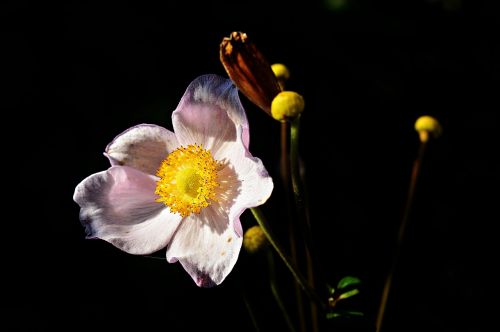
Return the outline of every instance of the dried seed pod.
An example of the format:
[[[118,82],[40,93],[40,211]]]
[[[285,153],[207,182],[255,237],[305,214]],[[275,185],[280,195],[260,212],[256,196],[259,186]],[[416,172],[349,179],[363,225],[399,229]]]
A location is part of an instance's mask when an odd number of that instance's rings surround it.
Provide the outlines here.
[[[220,45],[220,59],[228,75],[242,93],[252,102],[271,116],[271,104],[273,99],[281,90],[278,81],[269,64],[257,47],[250,41],[246,33],[240,32],[232,32],[230,36],[224,38]]]

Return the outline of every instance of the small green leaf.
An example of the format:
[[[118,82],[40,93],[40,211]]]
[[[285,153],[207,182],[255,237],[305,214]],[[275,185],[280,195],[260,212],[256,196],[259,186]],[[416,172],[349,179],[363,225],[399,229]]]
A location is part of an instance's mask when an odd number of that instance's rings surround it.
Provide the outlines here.
[[[361,282],[362,281],[358,278],[350,276],[346,276],[340,280],[337,286],[338,289],[340,290],[345,288],[351,286],[359,285]]]
[[[357,289],[353,289],[351,290],[341,294],[338,298],[338,300],[341,300],[346,299],[353,296],[358,294],[359,292],[359,290]]]
[[[363,312],[355,311],[338,311],[334,312],[330,312],[326,314],[326,318],[329,319],[334,319],[343,317],[344,318],[350,318],[363,317],[364,315],[364,313]]]
[[[353,317],[353,316],[360,317],[364,316],[364,313],[363,312],[355,311],[347,311],[344,313],[348,316]]]
[[[330,312],[326,314],[326,318],[328,319],[332,319],[341,317],[342,315],[341,313],[337,312]]]
[[[332,295],[335,293],[335,287],[334,289],[331,285],[327,284],[326,284],[328,291],[329,294]]]

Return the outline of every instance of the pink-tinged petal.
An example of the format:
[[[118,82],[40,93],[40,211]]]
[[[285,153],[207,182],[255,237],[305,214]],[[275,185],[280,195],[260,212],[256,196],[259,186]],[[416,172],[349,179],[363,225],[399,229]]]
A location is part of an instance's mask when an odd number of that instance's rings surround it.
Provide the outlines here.
[[[219,184],[216,195],[217,200],[203,210],[197,215],[192,215],[183,220],[167,249],[167,261],[172,262],[179,261],[199,287],[210,287],[221,283],[231,271],[237,260],[242,243],[242,227],[238,216],[230,217],[229,214],[233,206],[240,196],[242,184],[233,168],[227,162],[218,174]]]
[[[238,208],[249,208],[258,206],[264,204],[270,196],[274,187],[272,179],[268,174],[261,160],[255,157],[246,157],[246,158],[231,160],[232,165],[237,175],[241,182],[241,186],[238,198],[237,199],[231,209],[231,211],[237,211]],[[234,218],[237,214],[231,214]]]
[[[203,287],[210,287],[220,284],[230,272],[236,263],[242,244],[242,237],[237,235],[234,230],[234,225],[228,218],[227,214],[220,209],[211,205],[203,210],[197,215],[191,215],[183,220],[167,249],[167,260],[171,263],[179,261],[198,286]]]
[[[169,153],[180,146],[174,133],[160,126],[149,124],[141,124],[128,129],[116,137],[105,149],[105,154],[108,158],[112,166],[119,165],[129,166],[139,170],[148,174],[155,174],[158,168]]]
[[[161,203],[154,201],[157,197],[154,192],[156,185],[156,177],[149,175],[127,166],[114,166],[106,171],[94,174],[83,180],[76,188],[73,199],[81,206],[80,219],[87,231],[88,238],[98,238],[109,242],[120,249],[132,254],[149,254],[167,246],[182,217],[173,214]]]
[[[240,139],[239,141],[226,145],[224,149],[219,151],[219,156],[218,160],[225,162],[225,171],[227,168],[231,169],[232,176],[238,183],[238,193],[229,206],[228,204],[229,215],[232,220],[237,220],[245,209],[258,206],[264,204],[270,196],[274,187],[272,179],[269,175],[262,162],[259,158],[253,157],[246,147],[245,147]],[[237,222],[235,231],[240,233]],[[241,134],[241,129],[238,127],[238,134]]]
[[[174,112],[172,116],[173,125],[175,133],[181,145],[198,144],[202,144],[204,148],[209,150],[214,154],[227,144],[236,140],[236,126],[242,127],[242,135],[245,146],[248,147],[249,139],[248,121],[238,95],[238,91],[231,81],[216,75],[203,75],[194,80],[188,87],[177,108]]]

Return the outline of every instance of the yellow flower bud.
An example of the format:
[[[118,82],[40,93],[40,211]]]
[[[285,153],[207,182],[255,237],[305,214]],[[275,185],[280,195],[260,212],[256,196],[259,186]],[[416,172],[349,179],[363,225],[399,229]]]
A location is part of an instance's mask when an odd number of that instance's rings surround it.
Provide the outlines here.
[[[299,94],[295,92],[291,91],[283,91],[278,94],[273,100],[271,106],[271,114],[276,120],[283,121],[294,118],[301,114],[304,108],[304,101],[303,97]]]
[[[287,67],[283,64],[279,63],[276,63],[271,65],[271,68],[275,75],[278,79],[288,80],[290,76],[290,73]]]
[[[284,90],[285,81],[289,79],[290,75],[290,73],[288,69],[284,64],[277,63],[270,66],[274,74],[278,80],[281,90]]]
[[[419,133],[419,137],[422,143],[428,142],[429,137],[430,133],[434,138],[438,138],[442,132],[442,128],[438,120],[431,116],[426,115],[419,117],[415,123],[415,130]]]
[[[268,241],[265,235],[260,226],[252,226],[245,232],[243,240],[243,246],[247,252],[252,254],[258,252],[268,244]]]

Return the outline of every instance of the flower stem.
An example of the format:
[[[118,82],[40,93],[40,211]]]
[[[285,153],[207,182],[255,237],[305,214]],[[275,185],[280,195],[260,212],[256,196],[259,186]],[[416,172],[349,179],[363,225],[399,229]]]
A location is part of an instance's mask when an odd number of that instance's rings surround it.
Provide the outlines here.
[[[299,266],[298,260],[296,236],[296,224],[294,214],[292,211],[292,204],[293,198],[291,197],[290,186],[291,179],[290,176],[289,142],[289,129],[290,125],[288,121],[283,121],[281,124],[281,132],[280,136],[281,140],[281,148],[280,171],[285,195],[288,217],[288,233],[291,257],[292,261],[295,266]],[[306,320],[304,312],[304,307],[301,290],[298,284],[294,283],[296,302],[300,328],[301,332],[306,332]]]
[[[274,240],[267,222],[262,212],[259,208],[255,207],[251,208],[251,212],[264,233],[271,244],[292,274],[295,279],[297,283],[310,299],[320,305],[322,309],[326,309],[326,305],[321,300],[314,290],[310,288],[306,281],[287,256],[281,247],[276,240]]]
[[[243,291],[242,297],[243,295],[243,300],[245,304],[245,306],[247,310],[253,326],[256,332],[260,332],[260,329],[258,325],[257,321],[255,317],[254,312],[247,297],[245,293]]]
[[[288,122],[281,122],[281,131],[280,133],[281,145],[280,174],[281,172],[282,181],[286,191],[288,191],[288,189],[290,178],[290,171],[288,149],[288,130],[289,125]]]
[[[271,250],[267,250],[267,254],[269,270],[270,278],[270,285],[272,293],[282,313],[286,323],[288,327],[291,332],[296,332],[295,328],[289,316],[285,306],[279,294],[276,282],[276,274],[274,266],[275,265],[273,253]]]
[[[301,193],[300,182],[299,160],[298,151],[299,139],[300,119],[300,115],[291,121],[290,134],[290,161],[292,177],[292,185],[295,199],[297,205],[299,209],[303,209],[303,198]]]
[[[312,238],[309,219],[305,204],[302,187],[302,180],[300,175],[299,152],[300,115],[291,121],[290,134],[290,154],[291,176],[293,191],[298,215],[302,222],[301,224],[305,235],[305,254],[308,280],[310,287],[314,288],[315,286],[314,267],[312,255]],[[318,314],[316,305],[312,301],[311,306],[312,328],[314,332],[318,331]]]
[[[419,148],[418,155],[413,165],[408,194],[404,210],[402,219],[400,223],[397,240],[391,267],[385,281],[376,321],[376,332],[380,332],[381,330],[385,312],[394,274],[396,270],[399,258],[401,252],[401,248],[413,203],[417,181],[426,147],[426,142],[421,142]]]

